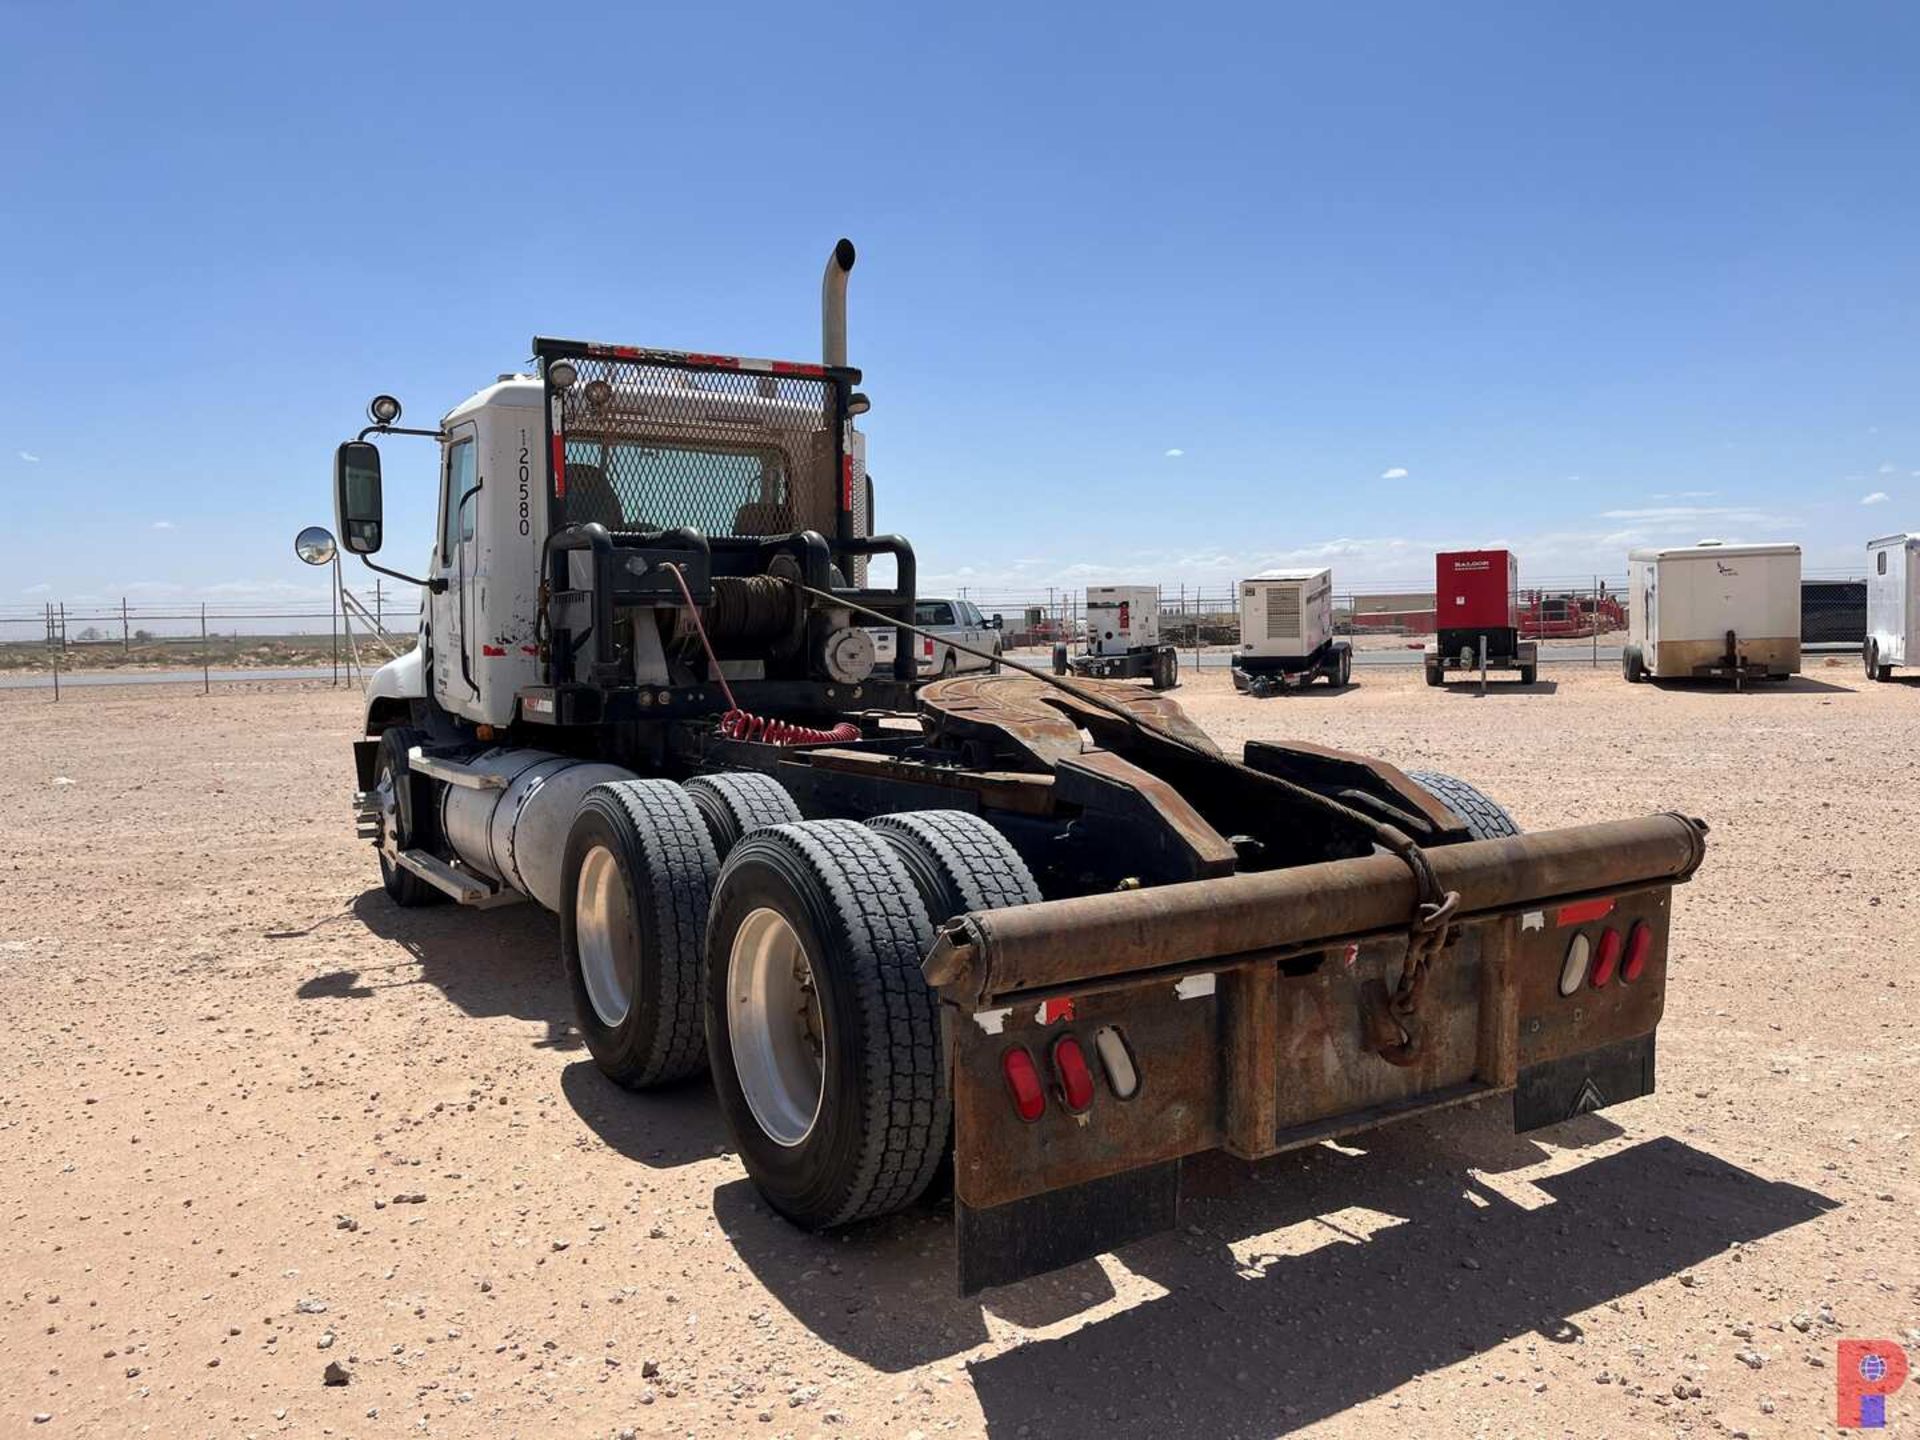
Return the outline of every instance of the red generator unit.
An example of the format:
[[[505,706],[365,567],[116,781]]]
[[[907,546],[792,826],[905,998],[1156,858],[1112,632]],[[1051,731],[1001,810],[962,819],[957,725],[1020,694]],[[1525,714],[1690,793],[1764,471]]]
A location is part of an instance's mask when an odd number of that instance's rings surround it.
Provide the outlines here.
[[[1521,638],[1517,557],[1505,549],[1442,552],[1436,556],[1436,639],[1426,647],[1425,674],[1428,685],[1443,685],[1450,673],[1478,674],[1481,670],[1517,673],[1521,684],[1533,684],[1537,675],[1537,645]]]

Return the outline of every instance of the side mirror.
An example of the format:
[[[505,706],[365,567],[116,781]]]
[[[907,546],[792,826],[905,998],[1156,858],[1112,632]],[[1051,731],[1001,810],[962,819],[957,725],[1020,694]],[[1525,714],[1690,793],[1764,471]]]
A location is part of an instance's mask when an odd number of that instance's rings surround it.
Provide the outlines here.
[[[1004,629],[1004,620],[1002,614],[996,613],[991,618],[988,623],[993,630],[998,631]]]
[[[336,451],[335,490],[338,526],[344,548],[350,553],[365,555],[379,552],[382,542],[382,490],[381,457],[377,447],[365,440],[342,443]]]

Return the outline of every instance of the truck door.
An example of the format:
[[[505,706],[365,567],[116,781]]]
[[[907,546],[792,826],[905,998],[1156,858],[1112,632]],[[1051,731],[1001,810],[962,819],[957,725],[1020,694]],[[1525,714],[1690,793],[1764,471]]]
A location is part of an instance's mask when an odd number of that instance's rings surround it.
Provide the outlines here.
[[[473,422],[453,426],[443,452],[439,529],[431,574],[446,578],[446,589],[428,597],[433,650],[433,693],[442,707],[453,713],[469,716],[478,714],[481,696],[473,657],[469,652],[468,620],[473,608],[472,580],[476,567],[477,507],[474,494],[477,483],[477,442]]]

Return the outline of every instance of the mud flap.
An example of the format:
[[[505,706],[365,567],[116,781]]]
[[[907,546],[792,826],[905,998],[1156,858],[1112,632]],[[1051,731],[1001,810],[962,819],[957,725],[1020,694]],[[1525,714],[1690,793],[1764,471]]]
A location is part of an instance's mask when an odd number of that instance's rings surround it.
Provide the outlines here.
[[[995,1206],[976,1208],[955,1199],[959,1292],[968,1296],[990,1286],[1006,1284],[1084,1260],[1177,1225],[1181,1163],[1176,1159]]]
[[[1651,1032],[1622,1042],[1520,1069],[1513,1098],[1515,1133],[1520,1133],[1563,1122],[1583,1114],[1652,1093],[1655,1080],[1655,1034]]]

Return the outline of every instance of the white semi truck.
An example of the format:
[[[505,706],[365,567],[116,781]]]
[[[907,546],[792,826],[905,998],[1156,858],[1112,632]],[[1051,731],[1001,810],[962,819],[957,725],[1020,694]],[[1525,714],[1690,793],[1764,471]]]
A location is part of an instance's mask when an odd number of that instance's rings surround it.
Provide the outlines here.
[[[355,753],[359,814],[393,901],[489,907],[527,898],[558,913],[562,964],[586,1047],[609,1080],[639,1091],[708,1069],[743,1165],[771,1206],[802,1226],[832,1227],[902,1209],[950,1174],[963,1291],[1065,1265],[1177,1223],[1182,1161],[1214,1148],[1253,1158],[1479,1096],[1508,1096],[1523,1131],[1651,1091],[1673,889],[1701,863],[1704,827],[1672,814],[1525,835],[1469,783],[1317,746],[1255,741],[1230,759],[1167,698],[1132,686],[1016,672],[916,679],[915,560],[906,540],[872,533],[857,372],[846,365],[844,295],[854,249],[841,241],[823,280],[823,360],[797,363],[538,338],[529,370],[490,383],[428,428],[408,429],[388,395],[335,457],[336,518],[344,550],[370,560],[384,545],[380,438],[415,436],[438,447],[441,497],[419,649],[374,676]],[[862,572],[873,555],[893,556],[894,583],[869,588]],[[875,663],[874,626],[896,632],[890,666]]]

